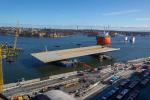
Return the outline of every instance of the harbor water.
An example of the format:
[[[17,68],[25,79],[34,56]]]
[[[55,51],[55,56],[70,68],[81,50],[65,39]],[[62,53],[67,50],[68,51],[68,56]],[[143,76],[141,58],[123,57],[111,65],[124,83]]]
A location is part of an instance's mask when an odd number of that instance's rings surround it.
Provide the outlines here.
[[[3,67],[4,79],[5,83],[15,82],[19,79],[23,78],[26,80],[45,76],[50,75],[62,73],[77,70],[82,69],[81,67],[77,67],[67,68],[60,66],[57,65],[53,63],[44,64],[31,56],[30,54],[34,52],[36,52],[45,51],[45,47],[46,48],[50,51],[54,50],[72,48],[85,46],[96,45],[96,41],[95,37],[81,34],[76,34],[78,35],[71,35],[66,37],[58,38],[45,38],[25,37],[20,37],[18,38],[17,47],[22,48],[23,50],[18,56],[16,60],[16,62],[10,63],[6,62],[5,58],[3,61]],[[111,47],[117,48],[121,49],[118,51],[107,53],[108,55],[112,56],[114,60],[100,62],[99,60],[92,56],[79,57],[78,59],[85,62],[94,67],[100,66],[104,64],[109,64],[113,62],[114,61],[125,61],[142,57],[146,57],[150,56],[150,44],[149,39],[150,41],[150,36],[145,36],[147,37],[141,36],[136,36],[135,38],[135,42],[134,44],[130,43],[125,43],[124,40],[125,36],[114,36],[116,37],[112,37]],[[0,36],[0,43],[3,43],[12,44],[14,40],[14,36]],[[81,44],[82,45],[77,45],[77,44]]]

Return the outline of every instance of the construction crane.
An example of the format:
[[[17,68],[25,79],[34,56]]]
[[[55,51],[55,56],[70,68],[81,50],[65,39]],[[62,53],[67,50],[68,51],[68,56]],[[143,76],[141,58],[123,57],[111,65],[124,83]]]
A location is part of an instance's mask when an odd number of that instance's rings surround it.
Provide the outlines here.
[[[10,62],[15,62],[16,58],[18,54],[21,50],[20,48],[17,48],[17,41],[19,34],[21,31],[21,29],[19,27],[19,22],[17,22],[16,33],[15,32],[15,37],[13,45],[9,48],[7,50],[7,60],[5,61],[12,63]]]
[[[3,73],[2,60],[2,48],[0,46],[0,93],[3,93]]]
[[[19,22],[18,20],[17,24],[15,37],[13,48],[15,51],[16,49],[17,41],[20,31],[21,31],[19,27]]]

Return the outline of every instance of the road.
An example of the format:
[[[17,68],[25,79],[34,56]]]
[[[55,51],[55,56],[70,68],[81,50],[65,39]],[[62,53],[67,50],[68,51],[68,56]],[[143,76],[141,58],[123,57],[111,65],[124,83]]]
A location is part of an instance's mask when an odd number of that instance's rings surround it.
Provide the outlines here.
[[[43,88],[43,87],[50,86],[54,86],[62,84],[65,82],[69,81],[70,80],[79,79],[75,76],[77,75],[72,75],[74,76],[69,76],[68,78],[64,79],[60,79],[60,78],[52,80],[51,79],[38,82],[37,83],[25,84],[21,85],[23,84],[17,84],[19,85],[14,88],[8,90],[4,92],[5,96],[9,97],[10,96],[15,95],[13,94],[29,93],[35,91],[37,91]]]

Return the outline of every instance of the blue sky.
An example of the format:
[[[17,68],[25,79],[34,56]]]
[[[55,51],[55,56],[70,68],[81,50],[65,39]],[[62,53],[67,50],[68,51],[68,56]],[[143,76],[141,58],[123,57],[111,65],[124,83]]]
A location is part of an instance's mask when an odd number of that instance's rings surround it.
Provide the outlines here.
[[[19,20],[21,24],[42,25],[79,25],[88,26],[101,25],[122,26],[141,26],[150,25],[150,8],[149,3],[150,5],[150,0],[0,0],[0,24],[15,24],[17,20]]]

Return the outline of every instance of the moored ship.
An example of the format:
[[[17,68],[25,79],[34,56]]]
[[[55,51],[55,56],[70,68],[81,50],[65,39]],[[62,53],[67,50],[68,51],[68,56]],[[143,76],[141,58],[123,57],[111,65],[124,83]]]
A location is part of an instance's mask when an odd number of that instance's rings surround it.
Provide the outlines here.
[[[98,45],[108,46],[111,42],[111,39],[108,33],[103,32],[99,32],[96,38],[97,44]]]

